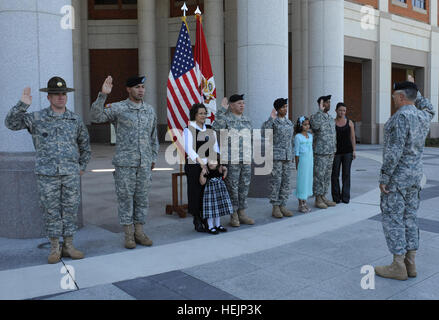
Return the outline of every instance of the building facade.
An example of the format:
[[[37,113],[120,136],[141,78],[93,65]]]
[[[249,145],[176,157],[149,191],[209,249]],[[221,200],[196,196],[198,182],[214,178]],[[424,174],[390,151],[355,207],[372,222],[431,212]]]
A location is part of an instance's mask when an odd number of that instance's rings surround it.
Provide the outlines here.
[[[203,13],[203,24],[215,77],[218,101],[224,96],[240,93],[246,94],[246,112],[257,128],[270,116],[273,101],[279,97],[290,97],[289,117],[294,120],[301,115],[310,115],[318,110],[316,101],[319,96],[332,94],[333,110],[337,102],[344,101],[348,109],[348,117],[355,122],[357,139],[362,143],[382,143],[384,124],[395,111],[391,100],[392,82],[405,80],[408,74],[414,75],[421,92],[431,100],[436,109],[429,137],[439,137],[438,111],[439,83],[439,53],[438,0],[186,0],[189,8],[187,19],[193,46],[195,41],[195,10],[198,4]],[[110,142],[110,128],[108,124],[99,125],[91,123],[89,112],[91,103],[95,100],[106,75],[113,75],[114,89],[107,103],[126,99],[125,80],[133,74],[146,75],[146,101],[155,107],[158,117],[160,140],[164,140],[167,124],[166,91],[168,74],[181,23],[183,0],[0,0],[0,91],[1,95],[0,118],[5,119],[7,112],[20,99],[24,86],[32,87],[33,104],[29,111],[40,110],[48,106],[47,96],[37,90],[46,86],[48,79],[55,75],[62,77],[77,90],[69,96],[68,107],[82,116],[89,129],[92,142]],[[0,193],[2,197],[2,211],[0,215],[4,222],[7,212],[26,212],[28,203],[36,203],[33,181],[33,147],[30,135],[25,132],[12,132],[2,124],[0,128]],[[20,217],[9,215],[7,219],[14,219],[18,229]]]

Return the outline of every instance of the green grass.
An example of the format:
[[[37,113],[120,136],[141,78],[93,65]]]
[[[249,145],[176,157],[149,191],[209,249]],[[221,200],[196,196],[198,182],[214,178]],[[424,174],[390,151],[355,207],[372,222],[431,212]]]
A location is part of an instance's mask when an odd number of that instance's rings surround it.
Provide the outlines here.
[[[439,147],[439,138],[427,138],[426,141],[425,146],[428,147]]]

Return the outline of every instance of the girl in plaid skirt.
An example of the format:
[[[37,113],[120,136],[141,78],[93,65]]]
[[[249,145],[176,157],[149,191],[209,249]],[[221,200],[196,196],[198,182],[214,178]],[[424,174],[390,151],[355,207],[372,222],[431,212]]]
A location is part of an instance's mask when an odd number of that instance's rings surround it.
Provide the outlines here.
[[[208,227],[208,233],[217,234],[220,232],[225,232],[228,230],[222,226],[220,222],[220,217],[233,214],[233,208],[224,180],[227,174],[227,168],[220,165],[218,161],[208,161],[208,168],[203,169],[200,175],[200,184],[205,186],[203,200],[203,218],[207,219]]]

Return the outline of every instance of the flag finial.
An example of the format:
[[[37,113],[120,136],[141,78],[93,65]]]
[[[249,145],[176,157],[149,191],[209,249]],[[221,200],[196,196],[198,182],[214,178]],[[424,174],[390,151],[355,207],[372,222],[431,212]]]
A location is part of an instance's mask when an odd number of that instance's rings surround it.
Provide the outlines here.
[[[201,15],[202,13],[200,9],[199,10],[199,6],[197,6],[197,8],[195,12],[196,15]]]
[[[188,10],[188,8],[185,1],[184,4],[181,9],[183,12],[183,16],[186,17],[186,13]]]

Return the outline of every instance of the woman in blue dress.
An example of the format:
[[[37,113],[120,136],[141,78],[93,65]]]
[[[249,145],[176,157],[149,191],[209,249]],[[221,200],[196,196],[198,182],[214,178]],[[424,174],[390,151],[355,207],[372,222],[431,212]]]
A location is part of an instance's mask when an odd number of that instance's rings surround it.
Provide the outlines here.
[[[299,212],[306,213],[311,211],[307,205],[306,200],[313,195],[312,186],[313,188],[313,136],[309,133],[310,123],[308,118],[302,116],[297,121],[295,129],[295,158],[297,174],[296,185],[296,190],[295,194],[299,201]]]

